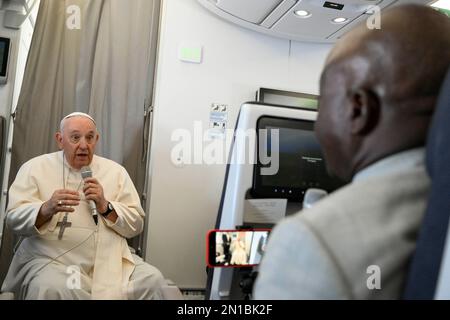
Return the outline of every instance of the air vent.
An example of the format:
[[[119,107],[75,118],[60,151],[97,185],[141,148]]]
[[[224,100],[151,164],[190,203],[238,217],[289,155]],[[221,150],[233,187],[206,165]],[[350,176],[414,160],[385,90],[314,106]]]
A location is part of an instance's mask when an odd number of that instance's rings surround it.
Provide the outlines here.
[[[342,10],[344,7],[344,5],[342,4],[330,2],[326,1],[323,6],[323,7],[337,10]]]

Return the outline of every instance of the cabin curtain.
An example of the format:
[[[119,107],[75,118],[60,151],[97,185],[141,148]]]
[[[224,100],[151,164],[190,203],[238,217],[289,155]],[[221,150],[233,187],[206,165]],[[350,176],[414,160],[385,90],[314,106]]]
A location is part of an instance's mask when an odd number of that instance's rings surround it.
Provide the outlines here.
[[[87,112],[96,119],[101,139],[97,145],[96,153],[124,165],[134,182],[139,193],[143,192],[146,167],[145,153],[147,148],[148,124],[147,109],[151,104],[158,32],[160,0],[41,0],[40,6],[19,99],[15,114],[10,184],[23,163],[36,156],[57,150],[54,135],[63,116],[74,111]]]

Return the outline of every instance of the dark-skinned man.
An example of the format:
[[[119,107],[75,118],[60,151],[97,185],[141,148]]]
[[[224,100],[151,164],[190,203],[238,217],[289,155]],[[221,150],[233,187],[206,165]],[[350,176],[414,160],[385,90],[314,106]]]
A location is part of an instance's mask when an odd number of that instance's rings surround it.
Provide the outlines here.
[[[338,42],[329,55],[321,77],[319,109],[316,132],[327,162],[328,171],[351,183],[314,205],[277,225],[270,237],[267,251],[261,265],[254,291],[255,299],[396,299],[401,297],[410,259],[414,250],[418,231],[425,211],[429,182],[424,165],[424,145],[441,84],[450,65],[450,18],[428,7],[409,5],[390,9],[381,15],[381,30],[370,30],[363,24],[351,31]]]

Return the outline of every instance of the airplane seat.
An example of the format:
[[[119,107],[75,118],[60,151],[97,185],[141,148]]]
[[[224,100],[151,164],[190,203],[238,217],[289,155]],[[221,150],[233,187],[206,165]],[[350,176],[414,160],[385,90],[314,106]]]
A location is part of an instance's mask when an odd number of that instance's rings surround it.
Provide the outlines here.
[[[1,291],[1,287],[9,269],[14,253],[14,248],[19,238],[11,232],[7,226],[5,217],[3,226],[2,237],[0,245],[0,300],[5,299],[5,297],[12,295],[12,299],[14,296],[10,293],[5,293]]]
[[[412,259],[404,293],[404,299],[450,299],[450,230],[449,226],[450,206],[450,87],[450,68],[442,87],[428,136],[426,154],[426,166],[431,179],[431,185],[426,212],[419,233],[416,249]]]
[[[5,152],[6,146],[7,126],[7,120],[2,116],[0,116],[0,177],[3,177],[3,173],[5,160],[4,160],[6,156],[4,150]]]

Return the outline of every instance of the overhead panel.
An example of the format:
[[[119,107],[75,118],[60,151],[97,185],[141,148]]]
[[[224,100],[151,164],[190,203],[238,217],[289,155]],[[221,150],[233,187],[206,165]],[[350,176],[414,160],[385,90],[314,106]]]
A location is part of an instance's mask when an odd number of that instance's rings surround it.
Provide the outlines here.
[[[370,9],[363,14],[358,17],[350,23],[346,24],[341,28],[335,32],[329,35],[328,35],[327,39],[334,40],[338,40],[338,39],[357,25],[361,23],[367,23],[368,20],[375,11]],[[383,0],[376,4],[381,11],[398,2],[397,0]]]
[[[283,0],[217,0],[217,7],[226,12],[232,15],[240,18],[248,22],[255,24],[260,24]]]
[[[373,11],[373,6],[382,11],[388,7],[401,4],[414,3],[428,5],[435,0],[336,0],[332,1],[320,0],[198,0],[202,5],[217,15],[231,22],[253,30],[279,37],[301,41],[324,42],[334,42],[359,23],[367,22],[370,17],[369,11]],[[296,15],[295,11],[303,10],[303,17]],[[346,18],[343,22],[332,21],[336,18]]]
[[[270,28],[284,16],[298,1],[296,0],[285,0],[280,3],[266,18],[260,25],[266,28]]]
[[[371,6],[379,4],[380,1],[363,1],[359,0],[341,1],[328,1],[328,7],[323,7],[327,1],[307,0],[299,2],[282,18],[270,29],[275,32],[289,38],[296,39],[302,38],[319,39],[325,40],[331,35],[335,33],[342,28],[364,14]],[[295,12],[301,10],[308,13],[307,17],[297,16]],[[337,18],[345,18],[346,22],[341,23],[332,22]],[[333,7],[341,8],[343,9],[336,9]]]
[[[336,41],[341,38],[344,34],[348,32],[357,25],[361,23],[367,23],[369,18],[373,14],[373,10],[370,10],[363,15],[359,17],[352,22],[343,26],[343,27],[333,34],[329,35],[327,39],[332,41]],[[380,10],[382,12],[392,6],[402,5],[407,4],[417,4],[422,5],[431,3],[435,0],[384,0],[377,3],[377,6]],[[381,16],[379,22],[381,23],[379,27],[382,28],[382,20]]]

